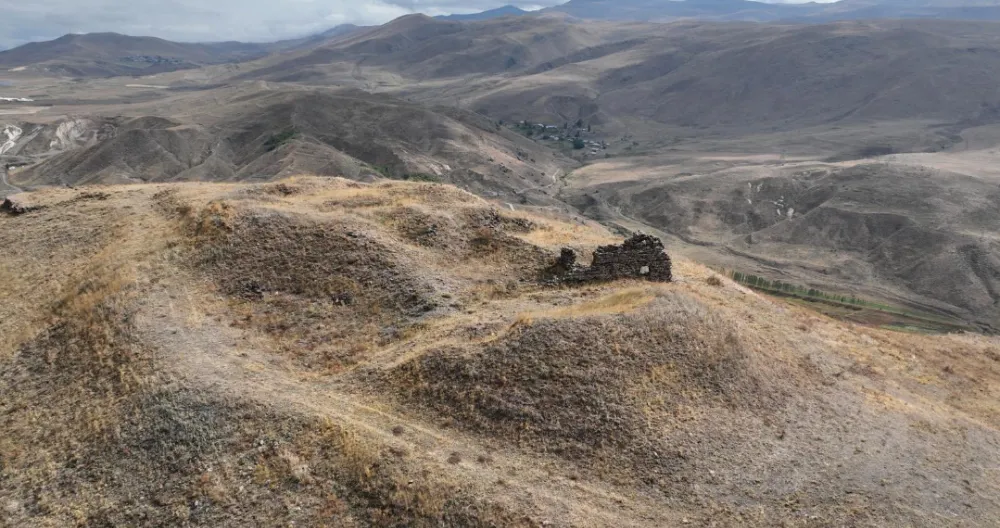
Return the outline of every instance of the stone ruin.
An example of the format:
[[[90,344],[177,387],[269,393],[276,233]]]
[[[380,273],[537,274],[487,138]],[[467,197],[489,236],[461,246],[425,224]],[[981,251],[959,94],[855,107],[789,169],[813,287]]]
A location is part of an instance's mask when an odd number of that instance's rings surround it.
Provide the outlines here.
[[[6,197],[0,204],[0,211],[4,212],[10,215],[18,215],[33,211],[38,208],[38,207],[26,202],[22,198],[23,195],[12,195]]]
[[[671,258],[665,253],[663,242],[658,238],[643,234],[636,234],[620,245],[600,246],[593,254],[592,264],[588,267],[576,263],[577,254],[572,249],[564,248],[555,263],[545,270],[545,278],[551,282],[570,283],[602,282],[630,278],[661,282],[668,282],[672,281]]]

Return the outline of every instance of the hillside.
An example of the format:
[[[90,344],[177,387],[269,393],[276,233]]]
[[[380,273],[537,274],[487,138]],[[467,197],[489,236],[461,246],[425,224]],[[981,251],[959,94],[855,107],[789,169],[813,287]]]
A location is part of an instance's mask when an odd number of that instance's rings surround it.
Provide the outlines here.
[[[687,0],[660,2],[645,0],[626,0],[622,1],[602,0],[571,0],[563,4],[546,9],[546,11],[563,13],[583,19],[661,21],[683,18],[753,21],[773,21],[791,18],[817,15],[824,12],[824,6],[812,2],[803,5],[761,2],[748,0]]]
[[[991,174],[969,174],[906,161],[872,160],[845,163],[760,161],[748,163],[708,155],[699,160],[674,158],[671,168],[658,168],[659,159],[622,167],[620,162],[597,163],[575,173],[560,196],[590,216],[611,223],[641,222],[695,246],[699,258],[716,265],[759,273],[777,279],[892,300],[896,303],[976,322],[985,330],[997,331],[1000,318],[1000,245],[995,227],[1000,219],[1000,193]]]
[[[1000,48],[993,37],[997,23],[948,21],[848,22],[820,25],[722,24],[686,21],[668,24],[574,22],[552,16],[508,18],[462,23],[414,15],[306,52],[279,55],[249,64],[235,78],[325,85],[353,84],[370,91],[389,92],[433,104],[458,106],[505,120],[555,123],[587,121],[609,137],[627,134],[641,137],[729,135],[888,120],[931,120],[937,124],[987,123],[1000,103],[990,86],[996,85]]]
[[[276,56],[251,66],[236,79],[292,80],[316,84],[336,84],[342,82],[343,65],[350,65],[346,70],[356,80],[369,76],[374,69],[401,75],[411,81],[433,81],[441,79],[450,79],[466,84],[468,76],[486,74],[494,75],[523,72],[549,61],[560,60],[577,52],[624,36],[625,28],[611,24],[574,24],[548,17],[510,17],[472,22],[462,22],[433,18],[422,15],[408,15],[376,28],[352,34],[347,38],[307,52]]]
[[[776,526],[887,526],[988,525],[1000,515],[1000,476],[989,469],[1000,453],[1000,417],[994,404],[1000,389],[1000,341],[978,335],[919,336],[848,325],[747,290],[675,255],[673,284],[627,281],[581,286],[550,286],[536,278],[565,245],[583,252],[618,239],[581,219],[496,209],[493,204],[446,185],[393,182],[365,184],[334,178],[298,178],[266,184],[185,183],[42,190],[18,198],[30,211],[0,217],[0,333],[8,337],[0,345],[0,498],[4,523],[16,526],[117,525],[302,526]]]
[[[93,33],[89,34],[70,34],[51,41],[29,43],[16,48],[0,52],[0,69],[23,69],[38,73],[47,73],[75,77],[107,77],[123,75],[145,75],[198,67],[202,65],[244,61],[262,57],[268,53],[266,45],[234,42],[208,43],[177,43],[153,37],[137,37],[112,33]]]
[[[196,92],[171,105],[192,112],[171,118],[148,116],[110,119],[77,117],[43,125],[21,127],[27,131],[7,155],[40,161],[10,174],[10,182],[21,187],[152,181],[224,181],[263,180],[304,172],[363,180],[378,176],[452,182],[485,195],[501,196],[510,201],[545,199],[545,188],[568,161],[476,114],[444,108],[429,108],[392,98],[351,91],[223,89],[211,94]]]
[[[890,303],[995,330],[998,305],[995,193],[1000,100],[992,87],[1000,83],[996,23],[927,20],[843,22],[815,25],[684,22],[671,23],[581,22],[546,14],[458,23],[414,14],[375,28],[350,28],[315,43],[252,61],[159,74],[147,84],[118,78],[74,82],[14,77],[4,96],[27,96],[32,102],[0,103],[4,129],[23,132],[4,155],[3,195],[44,185],[173,181],[261,181],[304,172],[369,181],[377,176],[447,182],[505,203],[546,205],[565,211],[570,203],[594,218],[631,230],[657,230],[683,244],[683,252],[712,265]],[[949,165],[960,148],[970,151],[958,170]],[[764,185],[765,197],[744,196],[748,185]],[[893,156],[919,156],[913,163],[895,164]],[[867,170],[846,170],[870,162]]]
[[[460,106],[509,123],[533,123],[530,129],[510,127],[585,164],[555,184],[564,200],[602,221],[621,222],[630,229],[654,228],[687,242],[692,255],[711,263],[852,294],[862,294],[994,328],[1000,315],[998,246],[995,235],[995,178],[980,175],[996,156],[958,174],[938,171],[928,157],[915,167],[846,171],[844,164],[900,153],[941,153],[961,146],[964,131],[997,126],[1000,101],[992,87],[1000,82],[995,23],[946,21],[844,22],[820,25],[774,25],[679,22],[671,24],[580,24],[554,18],[535,17],[457,24],[412,16],[325,49],[332,63],[310,83],[341,82],[343,72],[376,80],[367,87],[425,103]],[[242,74],[245,78],[290,78],[298,67],[293,60]],[[771,194],[759,199],[744,195],[748,185],[769,187]],[[569,138],[579,133],[590,147],[573,152]],[[781,159],[787,151],[799,164],[786,170]],[[982,152],[996,150],[996,137]],[[512,57],[500,72],[500,58]]]
[[[455,21],[472,21],[485,20],[509,16],[520,16],[530,13],[513,5],[508,5],[499,8],[487,10],[479,13],[442,15],[434,18]]]

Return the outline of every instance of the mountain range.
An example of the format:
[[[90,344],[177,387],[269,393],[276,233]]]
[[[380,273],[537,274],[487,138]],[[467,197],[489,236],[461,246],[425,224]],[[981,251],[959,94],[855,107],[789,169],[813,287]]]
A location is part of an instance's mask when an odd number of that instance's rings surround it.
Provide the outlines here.
[[[8,179],[14,186],[189,180],[261,180],[295,173],[429,179],[451,183],[506,202],[579,210],[625,230],[654,228],[701,253],[702,261],[786,276],[830,289],[846,288],[991,328],[1000,310],[1000,267],[991,238],[974,234],[996,221],[992,176],[942,163],[946,153],[1000,122],[1000,49],[995,40],[997,23],[941,20],[846,21],[824,24],[782,24],[683,20],[666,24],[580,20],[553,16],[519,16],[464,22],[411,15],[375,28],[352,28],[237,64],[211,65],[157,74],[155,82],[132,89],[115,79],[69,87],[72,96],[31,97],[40,105],[80,107],[91,96],[105,115],[24,119],[14,124],[22,133],[7,153],[19,167]],[[897,203],[907,169],[870,167],[844,172],[874,156],[939,155],[916,162],[934,174],[906,204],[923,204],[918,211],[902,207],[886,218],[878,204]],[[833,240],[839,266],[807,253]],[[765,161],[780,152],[799,161],[786,167]],[[952,199],[928,199],[956,185]],[[958,204],[973,197],[978,205],[962,213]],[[191,60],[215,61],[196,47]],[[44,61],[58,61],[57,55],[38,54]],[[942,269],[954,280],[938,281]]]
[[[925,1],[881,0],[845,0],[829,3],[768,3],[746,0],[571,0],[564,4],[542,10],[541,13],[560,13],[584,19],[607,20],[665,21],[687,18],[759,22],[774,21],[823,22],[843,20],[886,18],[919,18],[993,20],[1000,18],[1000,3],[991,0]]]

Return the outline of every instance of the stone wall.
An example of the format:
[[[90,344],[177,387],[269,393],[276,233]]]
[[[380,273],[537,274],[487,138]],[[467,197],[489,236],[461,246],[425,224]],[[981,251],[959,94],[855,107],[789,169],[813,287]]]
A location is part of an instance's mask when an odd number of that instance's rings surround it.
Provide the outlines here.
[[[556,262],[545,271],[545,277],[548,281],[577,283],[609,281],[628,278],[639,279],[661,282],[670,282],[672,278],[670,257],[666,254],[661,240],[650,235],[636,234],[620,245],[601,246],[594,252],[591,266],[582,266],[576,263],[576,254],[572,249],[564,248]]]
[[[0,212],[4,212],[10,215],[20,215],[38,209],[38,206],[32,204],[24,199],[25,195],[23,193],[7,196],[0,204]]]

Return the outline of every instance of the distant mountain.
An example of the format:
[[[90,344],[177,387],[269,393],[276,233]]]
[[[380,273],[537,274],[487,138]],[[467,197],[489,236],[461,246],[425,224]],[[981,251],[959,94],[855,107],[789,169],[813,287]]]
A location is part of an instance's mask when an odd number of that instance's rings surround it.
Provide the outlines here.
[[[443,20],[456,21],[472,21],[485,20],[509,16],[520,16],[530,13],[513,5],[507,5],[502,7],[478,13],[468,14],[458,14],[439,16],[435,18]]]
[[[342,24],[318,33],[301,38],[285,40],[267,44],[268,50],[274,52],[287,51],[299,49],[304,49],[332,42],[339,38],[343,38],[366,27],[349,24]]]
[[[821,22],[844,20],[897,18],[961,19],[974,20],[1000,20],[1000,2],[993,0],[843,0],[831,3],[817,3],[813,2],[796,4],[769,3],[747,0],[571,0],[564,4],[543,10],[543,12],[563,13],[582,19],[662,21],[690,18],[717,20],[766,22],[771,21]]]
[[[44,72],[76,77],[106,77],[122,75],[144,75],[197,67],[205,65],[245,61],[261,57],[269,53],[268,45],[236,42],[206,43],[179,43],[153,37],[137,37],[111,33],[92,33],[88,34],[69,34],[51,41],[29,43],[13,49],[0,52],[0,69],[28,68]]]

